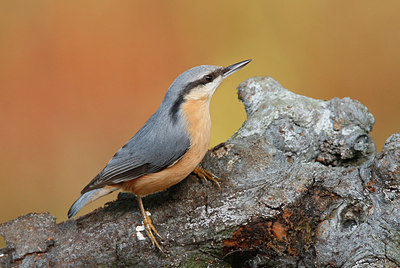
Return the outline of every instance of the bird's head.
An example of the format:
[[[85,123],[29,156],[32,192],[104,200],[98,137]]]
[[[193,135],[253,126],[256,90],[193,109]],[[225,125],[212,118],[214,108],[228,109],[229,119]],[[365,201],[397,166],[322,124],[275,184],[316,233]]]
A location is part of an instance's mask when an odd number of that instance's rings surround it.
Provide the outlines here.
[[[173,117],[176,114],[183,103],[189,100],[202,100],[209,101],[217,88],[225,78],[232,74],[243,67],[252,60],[247,60],[225,67],[207,65],[203,65],[192,68],[179,75],[168,90],[166,97],[163,101],[168,101],[170,105],[170,113]]]

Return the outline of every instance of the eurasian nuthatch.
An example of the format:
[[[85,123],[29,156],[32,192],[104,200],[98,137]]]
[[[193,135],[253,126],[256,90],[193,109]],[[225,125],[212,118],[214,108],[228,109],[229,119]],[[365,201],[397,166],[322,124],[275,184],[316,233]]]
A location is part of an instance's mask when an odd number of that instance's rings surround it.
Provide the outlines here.
[[[224,79],[250,62],[252,60],[247,60],[225,67],[207,65],[197,66],[179,75],[169,88],[161,104],[158,109],[138,132],[117,152],[102,171],[81,191],[81,195],[68,211],[68,218],[72,217],[85,205],[101,197],[119,189],[132,192],[137,196],[146,232],[152,242],[162,251],[153,233],[158,234],[144,208],[141,198],[147,195],[162,191],[178,183],[185,178],[192,172],[204,179],[209,179],[218,183],[213,174],[197,166],[206,154],[210,140],[211,121],[209,111],[209,102],[216,89]]]

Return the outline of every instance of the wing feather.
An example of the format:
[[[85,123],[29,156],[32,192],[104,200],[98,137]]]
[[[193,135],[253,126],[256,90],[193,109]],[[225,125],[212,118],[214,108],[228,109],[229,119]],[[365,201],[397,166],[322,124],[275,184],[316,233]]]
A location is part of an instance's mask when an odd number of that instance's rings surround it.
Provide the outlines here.
[[[131,140],[119,150],[100,173],[95,176],[92,180],[81,192],[83,194],[88,191],[109,185],[116,184],[134,179],[142,176],[146,174],[155,173],[177,162],[187,152],[190,147],[190,139],[186,132],[184,125],[178,122],[174,123],[170,123],[155,114],[145,124]]]

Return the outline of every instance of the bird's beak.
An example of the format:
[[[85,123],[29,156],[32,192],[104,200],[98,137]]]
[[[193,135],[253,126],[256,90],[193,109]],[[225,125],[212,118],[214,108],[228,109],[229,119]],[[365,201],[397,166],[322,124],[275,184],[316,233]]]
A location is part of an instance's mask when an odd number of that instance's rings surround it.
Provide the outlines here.
[[[249,59],[248,60],[242,61],[237,63],[223,68],[223,77],[224,79],[228,77],[228,76],[232,74],[246,65],[253,60]]]

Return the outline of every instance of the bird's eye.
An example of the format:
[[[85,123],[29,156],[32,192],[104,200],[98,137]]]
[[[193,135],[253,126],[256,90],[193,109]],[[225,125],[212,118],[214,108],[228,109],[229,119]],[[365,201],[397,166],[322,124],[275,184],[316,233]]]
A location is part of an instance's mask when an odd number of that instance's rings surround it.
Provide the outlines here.
[[[213,77],[210,75],[205,75],[204,78],[207,83],[212,82],[213,81]]]

